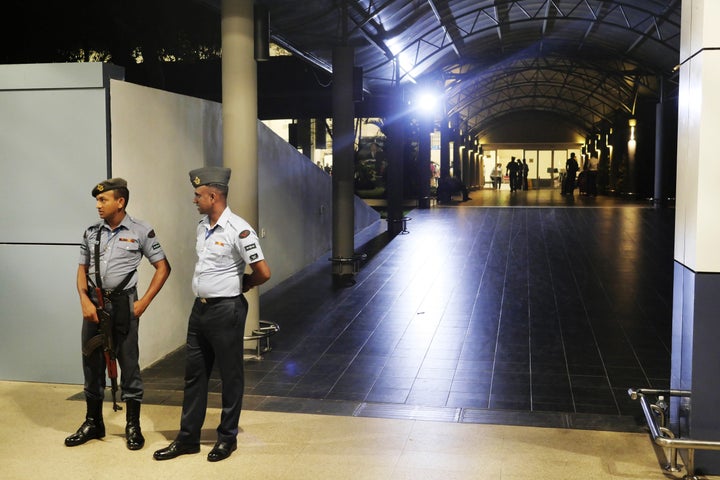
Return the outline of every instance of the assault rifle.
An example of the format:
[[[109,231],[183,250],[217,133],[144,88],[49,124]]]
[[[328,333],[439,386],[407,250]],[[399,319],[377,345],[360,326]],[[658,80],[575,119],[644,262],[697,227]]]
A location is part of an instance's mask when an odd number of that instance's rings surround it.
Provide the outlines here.
[[[95,288],[95,292],[97,299],[97,312],[99,323],[100,333],[89,340],[83,347],[83,354],[88,357],[97,347],[102,347],[106,364],[109,379],[110,377],[114,411],[122,410],[122,407],[117,404],[116,399],[116,394],[118,390],[116,354],[113,339],[113,328],[111,315],[104,308],[104,299],[102,290],[99,288]]]

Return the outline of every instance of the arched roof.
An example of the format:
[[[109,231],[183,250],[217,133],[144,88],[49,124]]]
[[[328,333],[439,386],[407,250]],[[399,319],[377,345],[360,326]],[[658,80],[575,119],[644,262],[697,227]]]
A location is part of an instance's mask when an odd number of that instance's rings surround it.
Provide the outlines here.
[[[548,111],[571,120],[581,130],[591,132],[596,125],[608,122],[619,112],[632,116],[639,97],[659,98],[673,89],[673,68],[679,61],[681,0],[309,0],[255,0],[269,10],[271,40],[319,67],[332,70],[332,47],[345,44],[355,47],[355,63],[363,69],[364,87],[369,95],[380,94],[395,85],[430,82],[443,87],[446,113],[456,116],[469,133],[482,135],[497,119],[518,111]]]

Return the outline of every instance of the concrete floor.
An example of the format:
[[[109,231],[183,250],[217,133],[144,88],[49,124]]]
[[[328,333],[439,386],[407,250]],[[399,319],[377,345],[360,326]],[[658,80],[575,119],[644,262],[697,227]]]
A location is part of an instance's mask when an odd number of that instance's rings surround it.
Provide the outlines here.
[[[109,401],[105,405],[106,437],[78,447],[64,447],[63,439],[78,427],[84,415],[84,403],[69,399],[77,393],[79,386],[30,383],[0,382],[0,478],[11,480],[38,479],[188,479],[192,478],[259,479],[365,479],[369,480],[468,479],[521,480],[534,479],[573,480],[639,479],[648,480],[674,478],[663,473],[646,434],[633,433],[458,423],[251,411],[242,412],[238,451],[225,461],[210,464],[205,458],[215,440],[213,428],[219,417],[219,409],[209,409],[200,453],[162,462],[153,461],[152,452],[167,445],[176,435],[181,407],[152,404],[143,407],[141,420],[147,444],[141,451],[126,450],[124,438],[124,412],[112,412]]]

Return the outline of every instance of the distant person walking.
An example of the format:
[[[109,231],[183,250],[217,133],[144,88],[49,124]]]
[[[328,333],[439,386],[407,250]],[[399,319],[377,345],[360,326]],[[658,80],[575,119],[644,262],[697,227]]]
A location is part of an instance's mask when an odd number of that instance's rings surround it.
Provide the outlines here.
[[[592,196],[597,196],[597,180],[599,163],[599,159],[594,153],[589,159],[587,163],[587,183],[586,187],[587,195]]]
[[[509,162],[506,167],[506,171],[509,177],[509,181],[510,187],[512,192],[516,191],[518,186],[518,180],[517,182],[519,171],[519,166],[516,162],[514,155]]]
[[[524,157],[520,166],[520,185],[522,190],[527,191],[528,189],[528,180],[529,168]]]
[[[579,166],[575,156],[575,153],[571,153],[569,157],[566,162],[566,172],[564,181],[562,185],[561,194],[564,195],[573,195],[575,187],[576,175],[579,169]]]

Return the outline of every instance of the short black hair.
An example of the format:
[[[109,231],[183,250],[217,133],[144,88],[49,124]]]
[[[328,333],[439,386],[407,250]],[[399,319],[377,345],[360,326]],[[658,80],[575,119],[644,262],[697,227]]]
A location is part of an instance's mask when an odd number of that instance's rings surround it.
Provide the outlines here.
[[[216,190],[225,197],[227,197],[228,193],[229,190],[228,185],[217,183],[210,183],[206,185]]]
[[[129,202],[129,192],[128,188],[124,187],[120,187],[112,190],[114,193],[115,199],[124,198],[125,200],[125,207],[126,209]]]

